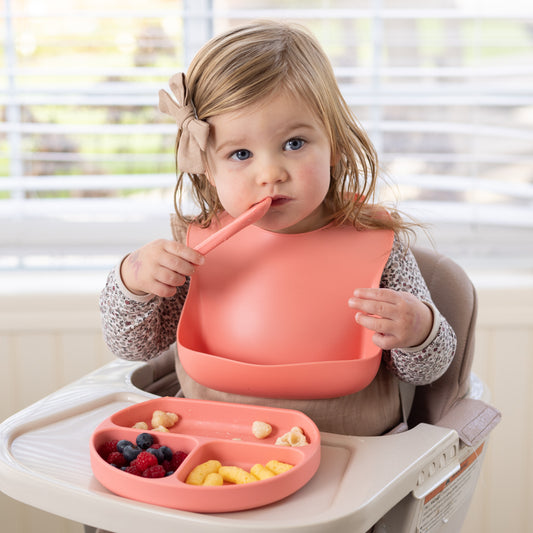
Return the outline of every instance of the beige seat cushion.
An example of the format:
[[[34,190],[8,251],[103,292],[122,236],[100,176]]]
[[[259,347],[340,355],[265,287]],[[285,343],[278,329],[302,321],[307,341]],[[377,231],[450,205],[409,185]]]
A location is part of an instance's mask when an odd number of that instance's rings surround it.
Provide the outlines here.
[[[453,328],[457,337],[457,347],[455,357],[446,373],[434,383],[416,388],[415,396],[409,421],[411,426],[421,422],[436,424],[453,405],[468,392],[470,375],[474,352],[474,334],[477,312],[477,297],[473,284],[463,269],[449,258],[430,249],[414,247],[413,252],[433,299],[434,303]]]

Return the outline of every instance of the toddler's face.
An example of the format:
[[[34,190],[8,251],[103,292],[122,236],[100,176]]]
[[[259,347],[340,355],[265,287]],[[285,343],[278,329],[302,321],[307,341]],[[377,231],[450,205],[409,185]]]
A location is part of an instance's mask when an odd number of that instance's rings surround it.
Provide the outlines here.
[[[269,195],[273,200],[270,210],[256,225],[271,231],[289,233],[307,232],[321,227],[329,220],[323,204],[330,182],[331,151],[325,129],[302,99],[285,91],[281,91],[260,102],[237,112],[230,112],[208,119],[211,126],[207,150],[208,177],[215,186],[222,205],[229,214],[236,217],[257,202]]]

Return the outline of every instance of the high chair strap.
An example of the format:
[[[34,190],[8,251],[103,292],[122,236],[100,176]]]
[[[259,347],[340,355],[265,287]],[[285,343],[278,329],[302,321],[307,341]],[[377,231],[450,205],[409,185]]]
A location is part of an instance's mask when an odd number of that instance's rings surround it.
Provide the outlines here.
[[[408,420],[411,410],[414,398],[416,386],[415,385],[401,381],[399,381],[399,385],[400,399],[403,419],[406,429],[408,429]]]

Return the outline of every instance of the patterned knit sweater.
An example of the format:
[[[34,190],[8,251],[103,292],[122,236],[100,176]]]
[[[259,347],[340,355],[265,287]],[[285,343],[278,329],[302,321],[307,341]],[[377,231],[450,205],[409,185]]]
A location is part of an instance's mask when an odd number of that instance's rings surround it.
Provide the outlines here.
[[[114,355],[127,360],[147,360],[156,356],[168,348],[176,339],[176,331],[182,307],[188,292],[188,282],[177,290],[176,294],[170,298],[164,298],[152,295],[138,296],[128,291],[122,282],[119,275],[120,264],[109,275],[105,286],[100,296],[100,307],[105,341]],[[456,345],[456,337],[450,325],[435,307],[412,252],[403,245],[399,239],[395,238],[392,250],[382,275],[380,287],[409,292],[428,304],[433,310],[434,323],[431,334],[421,346],[405,349],[395,349],[383,352],[383,360],[389,370],[401,380],[416,385],[428,384],[439,378],[446,370],[454,357]]]

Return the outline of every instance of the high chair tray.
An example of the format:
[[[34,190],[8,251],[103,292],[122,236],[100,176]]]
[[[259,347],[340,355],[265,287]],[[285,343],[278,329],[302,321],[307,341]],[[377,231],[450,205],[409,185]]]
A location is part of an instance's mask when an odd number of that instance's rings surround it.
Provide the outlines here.
[[[161,398],[137,388],[132,384],[132,373],[143,369],[144,363],[114,361],[15,414],[0,424],[0,490],[16,500],[71,520],[118,533],[174,532],[201,533],[269,532],[284,533],[364,533],[387,511],[416,489],[420,491],[432,483],[438,483],[458,467],[459,455],[454,456],[443,471],[429,479],[421,479],[422,473],[448,450],[458,449],[458,437],[456,431],[435,426],[421,425],[404,433],[382,437],[355,437],[326,433],[320,433],[320,444],[312,439],[309,450],[316,444],[320,449],[320,463],[314,476],[298,490],[280,500],[252,509],[219,513],[197,513],[125,498],[107,489],[95,476],[90,461],[91,440],[101,422],[112,418],[124,409],[136,407],[148,400]],[[218,440],[219,436],[209,430],[190,427],[188,439]],[[305,455],[302,459],[301,469],[314,460]],[[226,491],[241,487],[214,487]],[[232,436],[220,440],[230,445]],[[214,426],[217,417],[210,415]]]
[[[320,461],[320,434],[315,424],[306,416],[298,411],[228,403],[192,400],[181,398],[165,397],[138,403],[113,414],[100,424],[93,434],[90,448],[92,469],[97,479],[112,492],[136,500],[162,506],[196,512],[223,512],[243,510],[265,505],[283,499],[305,485],[316,472]],[[145,432],[158,444],[176,452],[182,452],[188,455],[173,473],[169,466],[170,475],[157,478],[142,477],[122,470],[106,461],[100,450],[107,443],[123,439],[135,443],[138,436]],[[225,483],[221,486],[194,485],[186,482],[192,469],[209,461],[217,461],[223,466],[236,466],[249,472],[255,464],[266,465],[272,460],[291,465],[290,470],[263,480],[239,484]],[[298,447],[277,445],[275,441],[296,426],[303,430],[307,444]],[[152,420],[155,411],[177,415],[178,421],[169,420],[167,432],[154,430]],[[251,429],[254,421],[267,422],[272,428],[271,434],[263,438],[256,437]],[[147,429],[132,428],[140,422],[145,424]],[[165,415],[157,414],[155,421]]]

